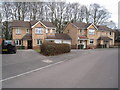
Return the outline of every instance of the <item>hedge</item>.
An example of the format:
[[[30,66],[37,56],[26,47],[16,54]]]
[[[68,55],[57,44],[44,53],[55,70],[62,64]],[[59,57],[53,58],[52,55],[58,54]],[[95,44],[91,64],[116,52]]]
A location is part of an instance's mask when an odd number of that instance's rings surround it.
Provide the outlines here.
[[[71,51],[71,46],[68,44],[58,44],[50,42],[45,42],[47,43],[43,43],[40,47],[42,55],[43,54],[47,56],[51,56],[60,54],[67,53]]]
[[[25,46],[17,46],[17,49],[25,49]]]

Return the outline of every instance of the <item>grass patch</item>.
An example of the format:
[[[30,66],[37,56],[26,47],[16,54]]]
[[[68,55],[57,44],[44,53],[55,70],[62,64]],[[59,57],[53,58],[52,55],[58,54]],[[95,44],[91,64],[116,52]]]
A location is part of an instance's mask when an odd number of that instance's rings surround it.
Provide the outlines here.
[[[39,53],[42,51],[39,49],[34,50]]]

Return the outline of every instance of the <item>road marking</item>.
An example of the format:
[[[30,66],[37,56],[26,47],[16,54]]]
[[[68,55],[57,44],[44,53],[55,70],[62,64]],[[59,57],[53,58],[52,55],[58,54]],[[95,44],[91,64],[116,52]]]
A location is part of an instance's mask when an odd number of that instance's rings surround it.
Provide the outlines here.
[[[34,72],[47,68],[61,63],[65,61],[66,60],[62,61],[52,64],[46,66],[33,70],[27,72],[14,76],[1,80],[0,81],[1,82],[2,82],[15,78],[28,74]]]
[[[52,63],[54,61],[50,60],[46,59],[48,60],[42,60],[43,62],[48,63]]]

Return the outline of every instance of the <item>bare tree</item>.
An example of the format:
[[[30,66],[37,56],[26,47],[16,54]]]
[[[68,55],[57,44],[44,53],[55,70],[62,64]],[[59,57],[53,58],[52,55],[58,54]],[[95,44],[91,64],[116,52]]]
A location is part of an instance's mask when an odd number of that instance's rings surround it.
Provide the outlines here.
[[[98,4],[91,4],[90,7],[90,13],[91,11],[90,15],[91,13],[92,22],[96,25],[97,24],[101,24],[107,21],[110,17],[110,13],[103,7],[102,7]]]

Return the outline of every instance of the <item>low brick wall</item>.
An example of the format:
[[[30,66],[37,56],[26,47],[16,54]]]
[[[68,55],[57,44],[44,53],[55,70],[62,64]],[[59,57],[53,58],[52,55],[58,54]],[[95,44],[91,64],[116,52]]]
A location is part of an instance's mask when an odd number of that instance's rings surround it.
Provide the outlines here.
[[[87,49],[93,49],[97,48],[97,45],[87,45]]]
[[[71,49],[78,49],[77,45],[71,45]]]

